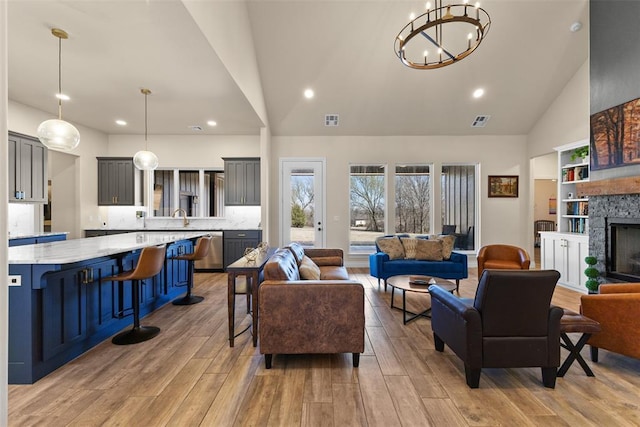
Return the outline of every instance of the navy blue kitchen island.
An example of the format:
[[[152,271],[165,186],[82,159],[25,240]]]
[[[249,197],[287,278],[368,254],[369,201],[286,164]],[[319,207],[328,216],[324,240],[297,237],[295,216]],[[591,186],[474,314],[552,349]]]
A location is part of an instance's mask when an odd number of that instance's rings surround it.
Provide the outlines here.
[[[141,248],[167,243],[167,254],[162,272],[142,286],[140,298],[140,313],[144,316],[185,292],[188,275],[187,261],[172,260],[174,256],[192,252],[195,240],[207,232],[140,232],[13,247],[9,248],[9,384],[31,384],[123,329],[131,326],[131,286],[115,282],[101,282],[101,279],[135,267]]]

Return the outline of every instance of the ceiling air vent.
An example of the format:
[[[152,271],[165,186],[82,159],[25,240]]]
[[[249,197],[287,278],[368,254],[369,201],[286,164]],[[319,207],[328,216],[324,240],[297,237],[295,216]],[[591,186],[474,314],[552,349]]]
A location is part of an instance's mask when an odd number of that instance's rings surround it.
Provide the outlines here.
[[[485,127],[491,116],[487,115],[478,115],[474,120],[471,126],[472,127]]]
[[[339,119],[339,115],[337,114],[328,114],[326,115],[325,116],[325,126],[338,126]]]
[[[204,130],[203,129],[201,126],[197,125],[191,125],[189,126],[188,126],[190,130],[199,132]]]

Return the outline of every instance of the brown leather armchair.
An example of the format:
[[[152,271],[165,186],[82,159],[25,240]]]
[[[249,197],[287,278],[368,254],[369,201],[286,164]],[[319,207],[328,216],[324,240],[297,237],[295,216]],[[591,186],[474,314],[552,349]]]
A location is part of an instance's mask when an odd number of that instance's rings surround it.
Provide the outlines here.
[[[636,358],[640,358],[640,327],[637,322],[640,317],[640,283],[625,283],[623,284],[604,284],[599,287],[599,294],[585,295],[581,296],[581,311],[583,315],[599,322],[601,326],[601,332],[592,335],[587,342],[591,347],[591,357],[594,362],[598,362],[598,347],[617,353]]]
[[[500,244],[486,245],[480,249],[477,256],[478,272],[480,278],[484,269],[517,269],[528,270],[530,265],[530,258],[528,252],[521,248],[515,246]]]
[[[557,369],[560,364],[560,320],[563,314],[563,309],[549,305],[560,274],[554,270],[520,271],[485,270],[481,278],[473,301],[461,299],[435,285],[430,287],[432,306],[432,327],[436,351],[443,351],[445,343],[464,361],[467,386],[471,388],[478,388],[482,368],[541,367],[544,387],[554,388]]]

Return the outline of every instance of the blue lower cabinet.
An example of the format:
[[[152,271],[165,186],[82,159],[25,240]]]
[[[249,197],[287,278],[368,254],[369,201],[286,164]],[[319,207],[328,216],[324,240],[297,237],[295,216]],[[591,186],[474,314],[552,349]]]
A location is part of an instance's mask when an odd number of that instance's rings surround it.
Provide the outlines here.
[[[13,239],[9,239],[8,242],[8,246],[11,247],[29,245],[37,243],[35,238],[15,238]]]
[[[104,282],[100,279],[119,273],[118,262],[115,258],[106,261],[88,266],[82,274],[87,295],[87,308],[88,334],[94,334],[114,323],[119,319],[120,304],[121,298],[121,285],[117,282],[106,281]]]
[[[42,291],[42,359],[46,361],[66,350],[87,337],[87,296],[85,287],[83,283],[83,269],[78,268],[46,274],[46,286]]]
[[[53,242],[56,241],[62,241],[66,240],[66,234],[56,234],[54,235],[50,235],[37,237],[35,238],[35,242],[36,244]]]
[[[165,280],[166,286],[165,293],[170,294],[181,291],[186,292],[186,287],[189,279],[188,262],[189,261],[173,259],[174,257],[192,253],[194,249],[194,244],[190,241],[181,241],[167,247],[167,257],[165,267]],[[181,288],[179,290],[174,288]]]

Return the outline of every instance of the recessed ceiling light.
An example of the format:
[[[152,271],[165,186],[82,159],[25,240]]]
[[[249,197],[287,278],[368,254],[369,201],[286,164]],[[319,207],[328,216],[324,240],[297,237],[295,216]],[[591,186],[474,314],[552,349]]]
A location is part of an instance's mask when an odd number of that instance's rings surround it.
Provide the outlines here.
[[[199,125],[191,125],[187,127],[192,131],[196,131],[198,132],[203,130],[203,128]]]
[[[311,89],[309,88],[305,90],[304,93],[305,98],[310,99],[314,97],[314,91]]]
[[[213,120],[209,120],[208,122],[207,120],[207,125],[212,126],[212,127],[217,126],[217,122]]]
[[[128,123],[124,120],[119,119],[115,121],[116,124],[120,126],[126,126],[127,124]]]
[[[58,93],[54,96],[56,96],[56,98],[61,100],[66,101],[70,100],[70,97],[67,95],[62,93]]]
[[[577,22],[572,23],[570,27],[570,31],[572,32],[576,32],[580,31],[582,27],[582,23],[579,21],[575,21]]]
[[[479,98],[483,96],[484,94],[484,89],[480,88],[477,88],[473,93],[473,97],[475,98]]]

